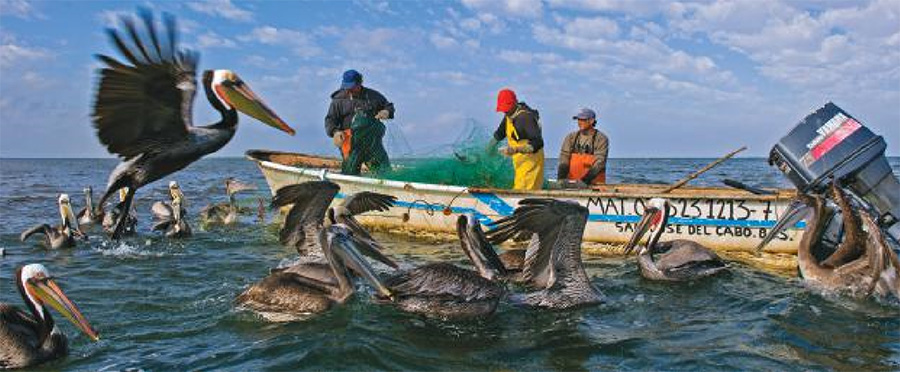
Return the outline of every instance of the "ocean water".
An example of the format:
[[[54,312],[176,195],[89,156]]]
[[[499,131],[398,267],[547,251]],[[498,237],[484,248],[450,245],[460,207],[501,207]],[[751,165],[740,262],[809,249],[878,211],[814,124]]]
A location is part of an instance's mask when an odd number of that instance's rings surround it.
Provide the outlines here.
[[[139,236],[116,244],[97,233],[76,249],[50,251],[33,242],[21,243],[17,237],[22,230],[38,223],[59,223],[55,203],[58,193],[69,193],[77,210],[83,203],[81,188],[92,185],[98,199],[115,160],[0,159],[0,246],[9,253],[0,259],[0,302],[23,305],[12,278],[15,268],[26,263],[43,263],[102,336],[100,342],[91,342],[60,316],[55,320],[70,339],[70,354],[66,358],[40,366],[34,370],[232,370],[670,370],[900,370],[900,311],[895,304],[850,300],[809,289],[795,278],[775,275],[736,263],[729,274],[685,284],[661,284],[642,280],[633,258],[584,257],[587,273],[608,298],[604,305],[568,311],[540,311],[503,304],[492,317],[467,322],[445,322],[402,313],[388,306],[374,304],[363,294],[330,312],[297,322],[273,324],[233,307],[233,298],[296,253],[278,244],[274,227],[257,224],[251,216],[232,228],[201,231],[195,222],[195,236],[184,241],[170,241],[150,232],[149,205],[165,198],[166,181],[174,178],[182,185],[192,217],[208,203],[225,201],[222,181],[228,175],[257,185],[259,190],[241,195],[242,203],[254,207],[256,198],[270,195],[262,176],[251,162],[241,159],[204,159],[171,177],[140,189],[136,203],[140,215]],[[713,159],[611,159],[609,167],[610,182],[672,183]],[[457,244],[436,244],[407,237],[378,234],[386,249],[405,267],[437,261],[465,264]],[[761,159],[732,159],[691,183],[718,186],[724,177],[760,187],[788,187],[784,178]],[[891,158],[895,174],[900,173],[900,159]]]

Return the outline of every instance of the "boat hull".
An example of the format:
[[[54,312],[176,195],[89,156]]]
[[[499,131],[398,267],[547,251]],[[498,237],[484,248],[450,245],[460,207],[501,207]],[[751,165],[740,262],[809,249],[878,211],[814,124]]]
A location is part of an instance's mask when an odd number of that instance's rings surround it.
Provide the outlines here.
[[[327,179],[341,186],[336,203],[345,196],[361,191],[379,192],[397,197],[396,205],[386,212],[364,214],[358,219],[366,225],[380,229],[432,233],[455,233],[456,220],[459,214],[471,214],[485,225],[511,214],[520,199],[539,197],[573,200],[589,208],[590,214],[583,241],[608,244],[625,244],[639,219],[645,202],[654,197],[666,197],[673,206],[668,229],[662,240],[688,239],[720,251],[753,251],[758,243],[764,238],[793,197],[793,190],[781,190],[772,195],[756,195],[736,189],[687,187],[666,194],[660,193],[666,185],[607,185],[591,190],[558,190],[524,191],[473,188],[408,182],[344,175],[339,173],[340,160],[297,154],[257,151],[248,151],[248,158],[257,163],[273,193],[283,186],[302,182]],[[765,248],[767,252],[795,253],[802,234],[802,223],[783,233]]]

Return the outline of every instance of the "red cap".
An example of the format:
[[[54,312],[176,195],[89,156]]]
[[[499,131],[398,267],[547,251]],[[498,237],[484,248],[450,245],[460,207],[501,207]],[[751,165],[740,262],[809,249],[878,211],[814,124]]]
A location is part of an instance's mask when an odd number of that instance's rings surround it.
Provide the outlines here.
[[[518,103],[517,98],[515,94],[516,93],[509,89],[501,89],[498,94],[496,112],[507,112],[514,107]]]

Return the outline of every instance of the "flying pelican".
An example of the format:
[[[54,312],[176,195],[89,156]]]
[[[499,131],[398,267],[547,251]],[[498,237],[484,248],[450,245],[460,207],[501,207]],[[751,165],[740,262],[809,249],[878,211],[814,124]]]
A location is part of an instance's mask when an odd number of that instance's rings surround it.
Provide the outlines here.
[[[10,304],[0,303],[0,369],[25,368],[62,357],[67,354],[67,337],[56,327],[47,304],[64,316],[95,342],[99,339],[99,335],[89,324],[74,303],[73,304],[56,284],[54,279],[42,264],[30,264],[16,269],[16,284],[30,314]]]
[[[728,267],[724,261],[711,250],[695,242],[681,239],[663,242],[658,241],[663,234],[668,223],[670,207],[668,200],[660,198],[653,198],[649,202],[640,221],[635,227],[635,231],[625,247],[625,255],[630,254],[641,239],[648,231],[652,231],[652,235],[646,245],[640,247],[638,258],[638,263],[643,277],[651,280],[670,281],[684,281],[697,279],[712,275],[724,270]]]
[[[801,276],[805,282],[824,289],[846,294],[852,297],[861,298],[869,297],[873,293],[881,297],[893,297],[900,300],[900,261],[871,215],[867,210],[860,209],[858,214],[848,202],[843,192],[836,184],[832,183],[831,192],[841,210],[845,236],[835,252],[825,260],[820,261],[813,253],[826,228],[829,212],[823,195],[799,193],[796,199],[778,221],[768,236],[774,236],[787,227],[796,223],[811,210],[803,236],[798,247],[797,258]],[[862,232],[860,224],[864,225],[867,236],[857,237],[855,231]],[[760,250],[772,239],[766,239],[756,249]],[[857,257],[844,263],[849,257]],[[832,260],[836,253],[840,256]]]
[[[237,129],[238,110],[264,123],[293,135],[294,131],[258,98],[248,86],[234,72],[227,70],[208,70],[203,72],[202,83],[208,101],[221,115],[221,121],[207,126],[192,126],[192,108],[197,84],[195,75],[198,58],[198,53],[178,49],[174,16],[164,15],[165,38],[157,34],[152,13],[145,9],[139,9],[139,15],[143,20],[145,32],[139,32],[131,18],[123,17],[126,37],[111,28],[106,31],[125,62],[103,55],[97,57],[107,66],[100,70],[100,83],[95,97],[92,118],[99,140],[112,153],[119,155],[122,161],[110,174],[107,190],[99,201],[99,209],[118,189],[128,188],[123,210],[129,210],[135,193],[140,187],[180,170],[207,154],[217,151],[230,141]],[[126,225],[118,221],[113,234],[114,239],[121,238]]]
[[[104,213],[102,223],[102,228],[108,235],[113,236],[117,226],[122,226],[121,236],[130,236],[136,234],[138,222],[136,208],[132,202],[128,207],[128,213],[121,213],[126,207],[124,202],[129,192],[129,188],[125,187],[118,190],[120,202],[115,205],[109,213]]]
[[[268,276],[258,283],[254,284],[236,298],[235,302],[238,306],[252,310],[269,320],[276,321],[292,320],[300,316],[324,312],[336,305],[342,304],[354,293],[353,276],[358,275],[365,279],[383,296],[391,298],[391,293],[378,279],[371,267],[362,259],[361,254],[372,257],[392,267],[396,267],[395,263],[366,242],[357,238],[351,229],[341,224],[334,224],[319,230],[318,237],[326,263],[325,270],[320,266],[296,265],[287,269],[275,270]]]
[[[247,190],[256,190],[255,186],[241,182],[232,177],[228,177],[225,181],[225,191],[228,198],[228,202],[222,203],[211,204],[203,208],[200,213],[200,218],[202,223],[207,225],[214,224],[230,225],[237,221],[240,210],[234,194]]]
[[[85,238],[85,234],[81,231],[72,211],[68,194],[61,194],[58,198],[59,211],[62,221],[59,226],[52,227],[47,224],[39,224],[21,233],[20,239],[23,243],[30,237],[35,234],[43,234],[45,238],[45,242],[47,246],[53,249],[66,248],[74,247],[76,243],[75,237]]]
[[[492,230],[486,232],[490,241],[503,241],[509,238],[523,234],[532,234],[521,273],[521,280],[533,289],[517,300],[527,305],[546,308],[563,309],[600,303],[604,300],[603,294],[591,284],[582,264],[581,255],[581,242],[588,215],[588,209],[571,201],[560,201],[552,199],[529,198],[520,200],[519,205],[512,215],[496,221]]]
[[[175,180],[169,182],[169,191],[171,202],[167,203],[158,201],[152,205],[151,210],[154,216],[155,222],[152,231],[163,231],[166,237],[178,238],[189,237],[192,233],[191,229],[186,219],[187,212],[185,208],[186,202],[179,186]]]
[[[76,216],[78,219],[78,223],[82,226],[89,227],[102,224],[103,216],[102,214],[96,214],[93,205],[92,187],[89,186],[83,189],[86,204],[84,208],[80,209]]]
[[[272,209],[293,204],[285,219],[285,223],[280,231],[280,240],[282,244],[296,248],[301,255],[315,254],[321,250],[320,240],[316,238],[323,227],[333,222],[343,224],[351,229],[356,237],[377,248],[382,248],[353,216],[371,211],[387,211],[397,198],[387,195],[365,191],[350,195],[344,199],[342,203],[331,208],[329,206],[341,187],[331,181],[323,180],[285,186],[276,191],[276,194],[271,203]]]

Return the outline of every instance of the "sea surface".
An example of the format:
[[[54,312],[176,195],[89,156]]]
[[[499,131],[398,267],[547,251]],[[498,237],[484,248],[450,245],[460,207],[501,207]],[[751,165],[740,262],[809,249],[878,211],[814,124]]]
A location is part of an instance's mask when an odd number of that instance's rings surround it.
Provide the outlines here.
[[[662,370],[709,371],[734,370],[779,371],[836,370],[900,370],[900,312],[896,304],[849,300],[810,289],[794,278],[776,275],[736,263],[729,274],[685,284],[656,283],[641,279],[634,258],[585,257],[586,270],[607,298],[603,305],[568,311],[540,311],[502,304],[493,316],[466,322],[447,322],[407,314],[369,301],[365,291],[330,312],[292,323],[268,323],[252,313],[236,310],[231,301],[248,286],[266,276],[270,269],[295,258],[296,252],[277,243],[276,227],[258,223],[249,215],[236,227],[202,230],[194,223],[195,235],[188,240],[170,241],[150,232],[149,205],[165,198],[167,181],[178,180],[186,196],[192,217],[208,203],[225,201],[223,179],[230,176],[259,186],[257,191],[240,195],[242,205],[254,207],[258,196],[268,201],[269,191],[258,169],[246,159],[207,158],[174,175],[140,189],[136,203],[140,215],[139,236],[114,244],[95,231],[88,242],[73,249],[49,251],[36,242],[19,243],[19,232],[37,223],[60,223],[55,203],[59,192],[71,195],[76,210],[83,206],[82,187],[93,186],[96,201],[116,160],[0,159],[0,245],[8,254],[0,259],[0,301],[23,306],[12,277],[16,266],[42,262],[102,336],[100,342],[91,342],[59,314],[54,318],[70,340],[70,356],[38,367],[34,370],[151,371],[368,370]],[[609,165],[609,182],[672,183],[714,159],[611,159]],[[404,268],[438,260],[466,265],[458,244],[420,241],[408,236],[377,235]],[[692,182],[698,185],[718,185],[729,177],[757,187],[789,187],[785,179],[761,158],[741,158],[728,161]],[[895,174],[900,173],[900,158],[890,159]]]

